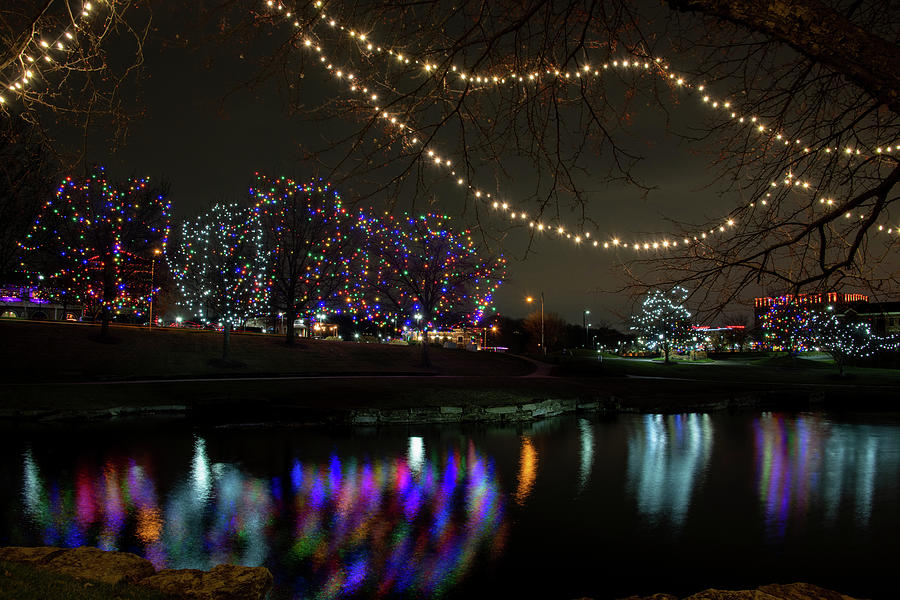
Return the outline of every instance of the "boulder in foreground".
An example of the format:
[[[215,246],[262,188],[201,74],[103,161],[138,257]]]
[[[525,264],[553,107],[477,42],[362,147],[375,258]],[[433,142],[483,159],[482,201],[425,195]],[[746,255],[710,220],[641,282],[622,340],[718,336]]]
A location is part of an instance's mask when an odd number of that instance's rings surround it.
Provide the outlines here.
[[[849,596],[808,583],[792,583],[790,584],[773,584],[762,586],[754,590],[725,590],[709,589],[688,596],[682,600],[856,600]],[[621,600],[679,600],[675,595],[661,593],[648,596],[631,596]]]
[[[52,547],[0,547],[0,560],[30,565],[36,568],[84,580],[101,582],[113,585],[130,584],[151,589],[180,598],[195,600],[262,600],[273,586],[273,577],[270,571],[263,567],[248,567],[225,564],[219,565],[208,571],[189,569],[180,570],[166,569],[157,572],[149,561],[133,554],[124,552],[106,551],[91,547],[83,547],[71,549]]]

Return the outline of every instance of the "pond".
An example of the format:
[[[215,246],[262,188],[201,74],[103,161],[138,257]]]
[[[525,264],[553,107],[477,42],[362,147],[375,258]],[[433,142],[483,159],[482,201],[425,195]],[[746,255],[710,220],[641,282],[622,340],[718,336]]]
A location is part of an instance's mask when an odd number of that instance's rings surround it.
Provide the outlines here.
[[[269,567],[276,579],[274,598],[429,597],[617,598],[665,591],[683,596],[710,587],[739,589],[777,582],[805,581],[875,600],[896,596],[894,572],[900,551],[900,415],[719,413],[558,418],[521,426],[415,427],[327,430],[284,427],[213,428],[166,422],[71,429],[5,430],[3,437],[0,545],[94,546],[139,553],[160,568],[208,568],[222,562]]]

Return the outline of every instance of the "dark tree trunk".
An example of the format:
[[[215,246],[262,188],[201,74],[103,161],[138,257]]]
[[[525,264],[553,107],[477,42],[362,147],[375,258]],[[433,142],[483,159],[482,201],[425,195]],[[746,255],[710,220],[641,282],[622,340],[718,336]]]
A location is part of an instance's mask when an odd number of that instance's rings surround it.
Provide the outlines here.
[[[113,257],[112,253],[106,253],[103,258],[102,281],[103,279],[103,300],[101,308],[101,325],[100,338],[105,340],[110,337],[109,331],[111,315],[110,306],[116,296],[115,281],[115,272],[113,266]]]
[[[670,361],[670,354],[669,350],[670,348],[668,343],[663,344],[664,354],[664,363],[669,365]]]
[[[421,365],[423,367],[430,367],[431,365],[428,350],[428,336],[427,327],[424,327],[422,333],[422,342]]]
[[[896,44],[875,35],[860,27],[819,0],[770,0],[763,2],[756,0],[667,0],[673,9],[710,15],[765,35],[789,45],[808,58],[826,65],[849,78],[896,114],[900,114],[900,56]]]
[[[287,322],[285,326],[285,343],[292,346],[295,342],[294,321],[294,315],[297,314],[297,307],[292,297],[287,303],[286,311],[284,316],[287,318]]]
[[[231,325],[230,321],[226,320],[224,325],[223,334],[222,360],[227,360],[230,352],[230,343]]]

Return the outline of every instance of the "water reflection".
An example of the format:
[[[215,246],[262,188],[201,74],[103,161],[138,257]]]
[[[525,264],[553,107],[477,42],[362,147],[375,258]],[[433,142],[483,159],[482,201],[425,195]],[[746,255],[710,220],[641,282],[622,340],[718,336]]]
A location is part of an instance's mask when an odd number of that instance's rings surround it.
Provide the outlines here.
[[[578,423],[580,446],[580,463],[578,487],[578,492],[581,493],[585,488],[590,478],[591,471],[593,466],[594,450],[594,429],[592,424],[588,419],[580,418]]]
[[[629,486],[635,495],[639,512],[655,523],[666,519],[675,530],[683,526],[697,481],[707,469],[712,449],[713,433],[709,414],[688,414],[684,415],[645,415],[642,422],[643,427],[632,430],[628,440],[628,476]]]
[[[44,544],[65,546],[94,545],[105,549],[137,551],[160,568],[207,568],[220,563],[272,566],[280,588],[290,590],[298,597],[338,598],[366,590],[375,594],[440,595],[469,571],[480,554],[499,555],[505,539],[503,498],[492,462],[472,445],[427,453],[423,438],[410,438],[407,456],[373,460],[334,455],[320,464],[293,459],[284,477],[256,478],[234,464],[210,462],[204,440],[196,437],[188,474],[160,503],[150,465],[128,457],[106,460],[96,472],[87,465],[78,466],[73,480],[44,478],[31,450],[24,452],[22,496],[25,512]]]
[[[523,506],[531,492],[537,475],[538,458],[538,454],[530,437],[523,435],[521,439],[518,480],[517,490],[514,496],[515,501],[519,506]]]
[[[777,414],[764,414],[753,423],[756,452],[756,481],[759,500],[764,512],[766,529],[770,537],[783,538],[791,518],[802,520],[814,509],[821,510],[827,523],[833,523],[844,505],[851,505],[856,527],[868,527],[872,511],[875,482],[881,468],[885,474],[897,473],[900,468],[900,442],[890,429],[864,425],[833,425],[819,415],[788,416]]]

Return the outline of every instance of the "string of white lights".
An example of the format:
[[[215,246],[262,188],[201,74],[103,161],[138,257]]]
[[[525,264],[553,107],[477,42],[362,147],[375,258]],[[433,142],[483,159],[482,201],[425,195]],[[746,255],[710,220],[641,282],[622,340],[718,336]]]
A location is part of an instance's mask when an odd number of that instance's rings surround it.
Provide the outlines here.
[[[411,53],[381,45],[374,41],[371,34],[361,33],[355,28],[346,26],[323,9],[323,0],[317,0],[311,7],[319,16],[319,20],[327,23],[330,27],[357,42],[360,53],[383,54],[402,63],[420,65],[424,75],[452,83],[453,78],[464,85],[466,92],[482,89],[492,89],[507,83],[516,84],[518,89],[526,89],[517,84],[537,84],[552,80],[566,84],[580,85],[582,81],[602,76],[604,72],[611,70],[622,70],[643,71],[657,75],[671,83],[674,88],[686,91],[696,91],[703,105],[713,110],[724,111],[728,119],[753,128],[757,133],[768,135],[773,145],[793,146],[804,154],[814,154],[818,152],[829,154],[837,152],[849,156],[864,158],[900,151],[900,144],[881,144],[865,151],[859,146],[822,145],[815,147],[804,146],[801,139],[789,135],[782,131],[765,125],[758,116],[742,114],[730,100],[723,100],[712,97],[705,84],[691,82],[687,76],[674,72],[666,60],[635,53],[593,65],[585,64],[570,68],[545,62],[523,71],[484,72],[480,74],[455,63],[442,70],[440,65]],[[286,10],[283,4],[274,0],[267,0],[267,6],[282,11]]]
[[[540,232],[549,231],[575,243],[605,248],[632,248],[636,250],[671,249],[704,241],[708,236],[724,233],[735,226],[735,216],[724,219],[722,224],[693,236],[681,237],[663,235],[661,239],[625,242],[614,236],[603,239],[595,232],[586,231],[568,227],[560,223],[545,223],[529,219],[527,213],[513,208],[509,203],[492,199],[491,194],[481,191],[473,183],[458,175],[450,159],[443,158],[432,148],[421,150],[423,159],[448,170],[452,177],[478,200],[482,200],[495,210],[506,214],[511,220],[521,222]],[[604,64],[592,71],[587,64],[575,72],[550,69],[523,74],[510,73],[506,75],[471,75],[454,64],[440,76],[446,78],[448,73],[457,73],[460,81],[488,86],[502,84],[509,80],[516,82],[539,81],[545,75],[564,80],[576,80],[592,75],[599,76],[603,69],[616,68],[666,72],[675,86],[703,91],[705,86],[689,84],[684,77],[676,76],[661,59],[639,61],[635,57]],[[41,61],[52,64],[61,62],[53,55],[57,53],[69,54],[76,46],[79,23],[74,23],[50,41],[36,33],[17,59],[23,69],[18,77],[3,88],[23,96],[31,84],[39,78],[39,69],[27,67]],[[379,115],[398,130],[406,143],[414,147],[422,144],[415,134],[415,128],[404,122],[402,117],[379,108],[377,93],[366,85],[361,84],[355,74],[344,69],[337,69],[328,61],[320,44],[306,38],[304,47],[315,51],[319,56],[321,64],[337,78],[348,82],[350,91],[363,95]],[[321,11],[319,21],[325,21],[331,27],[366,45],[366,50],[387,54],[405,63],[422,64],[425,72],[437,76],[438,66],[391,49],[373,44],[368,35],[338,24],[337,20]],[[290,19],[293,14],[281,3],[267,0],[266,5]],[[715,109],[731,109],[731,103],[716,101],[705,95],[702,101]],[[84,2],[80,16],[82,23],[94,15],[92,2]],[[876,148],[875,154],[888,153],[900,150],[900,145]],[[843,152],[848,155],[861,156],[861,150],[848,147]],[[809,188],[809,183],[792,180],[791,184]],[[743,124],[745,118],[732,111],[731,116]],[[760,124],[756,128],[763,133],[771,130]],[[837,147],[825,147],[824,152],[840,151]],[[750,116],[747,120],[755,125],[759,119]],[[320,0],[314,4],[318,11],[323,5]],[[0,103],[6,103],[6,97],[0,93]],[[302,27],[298,19],[292,23],[297,28]],[[775,133],[774,138],[782,140],[783,134]],[[896,228],[888,227],[886,232],[900,231]],[[802,148],[805,153],[813,152],[808,148]],[[790,141],[784,139],[784,145],[790,145]],[[879,231],[884,231],[884,225],[879,225]],[[764,198],[760,203],[766,205]]]
[[[493,209],[506,215],[512,220],[525,224],[539,232],[551,232],[578,245],[584,244],[603,249],[628,248],[636,250],[669,250],[697,243],[704,243],[709,237],[727,232],[736,226],[736,216],[743,208],[736,209],[717,226],[686,237],[666,235],[656,239],[626,242],[616,236],[603,236],[598,233],[569,227],[561,223],[545,223],[529,219],[527,213],[512,206],[509,202],[493,199],[491,194],[480,189],[469,179],[456,171],[452,161],[437,151],[433,142],[426,149],[417,134],[418,129],[401,114],[389,111],[380,106],[378,94],[354,72],[331,62],[325,53],[321,40],[315,41],[307,37],[302,41],[302,47],[318,55],[318,63],[335,78],[343,82],[350,92],[362,97],[374,110],[377,116],[396,129],[398,135],[408,146],[417,148],[423,160],[437,167],[444,168],[459,186],[463,187],[477,200],[485,202]],[[287,9],[271,0],[266,3],[273,9],[283,11]],[[793,180],[794,184],[809,188],[810,183]],[[328,24],[335,28],[341,29],[332,19]],[[365,40],[364,35],[353,32],[354,36]],[[294,27],[299,28],[301,22],[294,20]],[[761,205],[767,205],[767,200],[762,200]],[[291,12],[287,11],[285,16],[290,18]],[[748,208],[753,208],[756,203],[751,203]],[[778,182],[773,182],[772,186],[778,186]],[[882,225],[878,231],[885,231]],[[894,232],[892,227],[886,231]]]
[[[21,69],[14,79],[5,82],[0,93],[0,106],[8,103],[6,92],[15,97],[24,96],[28,91],[41,78],[41,71],[42,65],[57,67],[64,63],[65,59],[77,47],[78,37],[78,30],[95,15],[94,4],[85,1],[78,16],[79,21],[74,21],[54,37],[42,35],[35,31],[13,62]]]

